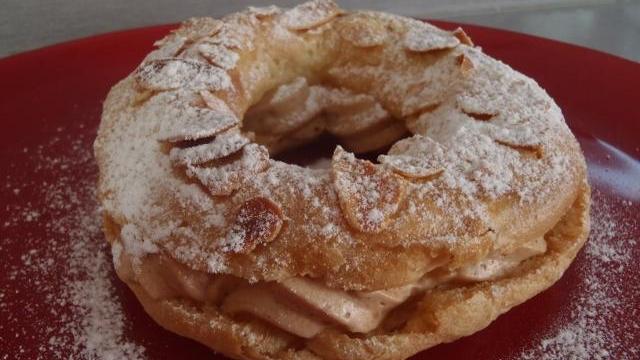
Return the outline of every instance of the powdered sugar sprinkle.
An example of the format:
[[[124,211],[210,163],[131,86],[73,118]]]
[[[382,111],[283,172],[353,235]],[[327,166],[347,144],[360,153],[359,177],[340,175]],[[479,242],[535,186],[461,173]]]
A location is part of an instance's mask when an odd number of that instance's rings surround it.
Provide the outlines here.
[[[3,260],[3,289],[0,294],[0,359],[48,359],[55,358],[78,359],[142,359],[145,354],[145,347],[127,340],[127,318],[116,295],[115,277],[107,244],[102,234],[100,213],[95,194],[95,170],[89,144],[92,136],[68,137],[55,136],[46,144],[26,152],[29,173],[24,181],[14,170],[3,181],[17,198],[5,205],[5,219],[0,247]],[[32,179],[42,179],[44,174],[54,174],[56,181],[34,184]],[[67,155],[50,155],[57,144],[65,144]],[[25,196],[35,201],[21,201]]]
[[[633,249],[637,246],[637,239],[633,237],[639,225],[636,218],[632,217],[624,201],[612,200],[597,190],[593,192],[592,215],[592,231],[584,251],[584,261],[580,270],[582,281],[580,293],[574,295],[568,314],[563,314],[555,329],[550,331],[532,347],[523,351],[519,356],[519,360],[584,359],[637,359],[640,355],[638,340],[633,338],[640,328],[635,321],[621,323],[628,319],[637,319],[639,314],[634,302],[640,295],[640,288],[632,283],[626,285],[624,277],[630,270]]]

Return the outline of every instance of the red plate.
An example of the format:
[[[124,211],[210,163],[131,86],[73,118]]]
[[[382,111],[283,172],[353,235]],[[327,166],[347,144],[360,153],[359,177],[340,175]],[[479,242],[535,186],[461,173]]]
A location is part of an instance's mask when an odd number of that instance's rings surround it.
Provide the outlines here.
[[[133,70],[154,42],[174,26],[162,26],[108,34],[49,47],[0,60],[1,177],[0,192],[0,358],[131,358],[142,354],[151,359],[212,358],[212,353],[203,346],[163,330],[145,314],[130,291],[115,277],[100,228],[93,191],[96,175],[91,146],[99,120],[101,104],[110,87]],[[529,358],[640,358],[640,331],[638,323],[640,305],[639,246],[640,230],[637,220],[640,209],[640,95],[640,64],[596,51],[526,35],[474,26],[464,26],[474,41],[492,55],[537,80],[561,106],[572,129],[580,139],[588,159],[594,194],[594,229],[590,242],[561,280],[550,289],[504,315],[481,332],[448,345],[442,345],[420,354],[416,358],[506,359]],[[455,28],[454,24],[438,23],[445,28]]]

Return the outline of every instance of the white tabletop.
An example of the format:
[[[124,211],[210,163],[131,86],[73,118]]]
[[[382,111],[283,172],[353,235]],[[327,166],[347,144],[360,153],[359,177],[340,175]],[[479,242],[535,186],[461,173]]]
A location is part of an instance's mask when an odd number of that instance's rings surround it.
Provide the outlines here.
[[[364,8],[386,11],[421,18],[442,19],[506,29],[547,37],[596,49],[640,62],[640,0],[424,0],[398,0],[392,1],[338,0],[344,8]],[[263,1],[255,0],[217,1],[211,0],[155,0],[151,1],[105,0],[3,0],[0,4],[0,57],[68,40],[121,29],[176,22],[192,16],[219,16],[252,5],[263,5],[273,3],[284,6],[289,6],[300,1],[284,0]]]

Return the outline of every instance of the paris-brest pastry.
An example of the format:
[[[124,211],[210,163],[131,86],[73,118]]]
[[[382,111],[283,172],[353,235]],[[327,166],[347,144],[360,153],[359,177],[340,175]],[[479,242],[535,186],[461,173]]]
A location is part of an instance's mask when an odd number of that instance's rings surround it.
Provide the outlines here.
[[[286,10],[273,7],[253,8],[218,19],[204,18],[190,19],[159,42],[133,73],[114,86],[105,102],[95,152],[100,171],[99,194],[117,274],[130,287],[149,315],[165,328],[198,341],[230,357],[242,359],[403,359],[429,347],[471,334],[489,325],[496,317],[551,286],[568,267],[588,235],[589,192],[584,158],[557,105],[536,82],[483,53],[462,30],[444,31],[425,22],[384,13],[363,11],[346,12],[329,0],[316,0]],[[273,158],[328,134],[339,143],[325,167],[304,167]],[[375,161],[364,160],[359,154],[382,151]]]

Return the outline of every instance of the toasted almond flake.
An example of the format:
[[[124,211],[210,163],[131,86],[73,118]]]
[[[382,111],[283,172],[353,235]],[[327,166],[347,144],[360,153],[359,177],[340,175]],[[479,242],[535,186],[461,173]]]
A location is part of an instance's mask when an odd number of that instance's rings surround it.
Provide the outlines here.
[[[467,56],[463,54],[456,56],[457,65],[458,64],[459,66],[461,71],[466,75],[468,75],[473,71],[474,67],[472,60]]]
[[[321,25],[329,21],[341,13],[341,10],[334,1],[328,0],[312,0],[299,5],[283,13],[281,19],[282,24],[289,30],[307,30]]]
[[[240,17],[234,17],[226,20],[225,21],[219,31],[211,37],[206,39],[206,42],[214,44],[218,44],[230,49],[250,50],[254,48],[253,41],[255,37],[255,30],[251,25],[242,21]]]
[[[470,46],[474,46],[474,45],[471,39],[461,27],[457,27],[452,33],[460,42],[462,44]]]
[[[266,113],[270,113],[285,114],[290,113],[300,108],[300,104],[306,100],[309,95],[309,87],[306,78],[302,77],[298,77],[289,83],[281,85],[276,88],[265,95],[261,101],[251,107],[245,118],[260,117]]]
[[[356,94],[346,89],[328,89],[325,101],[325,109],[328,113],[335,114],[352,114],[361,112],[370,108],[377,103],[376,99],[372,96],[367,94]]]
[[[172,58],[146,61],[136,70],[135,78],[139,85],[146,89],[159,91],[186,88],[196,90],[204,89],[217,90],[229,89],[232,86],[231,81],[227,73],[221,69],[202,62],[191,60]]]
[[[199,91],[199,93],[206,106],[212,110],[213,110],[225,113],[233,113],[233,111],[228,107],[227,103],[218,97],[205,90]]]
[[[262,133],[273,134],[285,134],[298,129],[308,123],[320,113],[322,109],[322,101],[325,91],[318,87],[310,88],[304,78],[299,78],[288,84],[282,85],[253,108],[245,117],[247,123],[251,123],[251,129]]]
[[[281,134],[293,130],[298,129],[313,120],[316,116],[320,114],[322,110],[321,104],[321,99],[324,93],[316,88],[312,88],[304,101],[299,102],[295,108],[288,112],[281,115],[279,114],[264,119],[265,124],[272,129],[273,133]]]
[[[239,55],[235,52],[229,49],[222,45],[207,43],[202,43],[198,45],[198,50],[201,55],[208,60],[212,64],[218,66],[223,69],[228,70],[233,69],[236,65],[239,59]]]
[[[388,120],[389,116],[388,112],[371,96],[366,94],[355,94],[346,90],[340,89],[338,90],[328,90],[324,101],[325,105],[324,109],[329,115],[327,123],[327,130],[331,133],[337,136],[345,136],[359,132]]]
[[[146,102],[144,108],[153,110],[153,119],[159,123],[159,129],[156,139],[160,141],[177,142],[175,141],[195,140],[216,135],[221,132],[231,128],[239,123],[238,119],[233,113],[222,111],[213,110],[205,107],[200,107],[192,105],[193,100],[197,95],[191,93],[181,92],[165,92],[156,95]]]
[[[466,115],[476,120],[481,121],[489,121],[498,114],[478,113],[468,112],[464,112]]]
[[[196,18],[191,18],[183,22],[181,27],[173,32],[175,34],[184,37],[192,42],[194,42],[202,38],[214,35],[219,32],[223,25],[222,21],[208,17],[194,17]]]
[[[380,125],[386,122],[390,119],[390,115],[384,110],[380,104],[376,103],[369,108],[365,109],[357,113],[350,113],[339,115],[327,121],[327,130],[331,133],[337,136],[348,136],[370,129],[375,126]]]
[[[420,135],[414,135],[413,137],[402,140],[398,142],[389,150],[388,155],[382,155],[377,159],[383,164],[389,167],[395,172],[405,177],[417,179],[431,177],[440,173],[444,170],[445,160],[445,151],[444,147],[430,138]]]
[[[406,49],[416,52],[425,52],[452,48],[457,46],[460,42],[457,37],[450,33],[442,30],[429,24],[417,20],[415,21],[411,21],[407,31],[404,36],[403,44]]]
[[[221,245],[223,252],[248,253],[254,250],[259,244],[266,244],[274,240],[280,231],[283,223],[283,216],[280,207],[275,203],[269,199],[261,197],[257,197],[245,201],[238,210],[234,221]]]
[[[200,167],[192,165],[187,167],[187,176],[192,177],[196,177],[209,191],[213,196],[222,196],[229,195],[241,187],[243,180],[252,176],[266,169],[269,164],[269,158],[267,149],[263,146],[251,143],[242,148],[242,156],[237,160],[230,163],[212,167]]]
[[[187,148],[172,148],[170,152],[170,158],[173,163],[178,165],[187,166],[201,164],[213,160],[220,159],[240,151],[242,147],[249,143],[249,139],[241,134],[237,128],[217,135],[212,142]]]
[[[536,157],[541,158],[543,154],[543,149],[542,144],[538,136],[529,128],[524,127],[512,128],[500,127],[485,123],[481,130],[483,132],[493,139],[499,144],[513,148],[516,150],[522,150],[534,153]]]
[[[347,221],[352,227],[359,231],[369,233],[378,233],[384,230],[390,218],[397,211],[398,206],[404,195],[404,184],[402,180],[391,172],[381,166],[377,166],[368,161],[356,159],[354,155],[344,151],[339,145],[335,150],[332,160],[332,171],[333,183],[338,195],[340,206]]]
[[[365,48],[383,45],[387,38],[387,32],[382,24],[378,22],[373,22],[362,15],[358,17],[352,17],[340,24],[339,33],[343,39],[347,40],[355,46]]]
[[[273,94],[269,99],[269,105],[275,107],[282,106],[301,98],[307,96],[309,87],[306,78],[302,77],[299,77],[290,83],[279,86]]]
[[[456,96],[456,106],[464,113],[477,120],[484,120],[485,117],[489,119],[498,115],[498,104],[492,103],[484,100],[490,97],[491,94],[464,94]]]
[[[541,159],[544,155],[543,146],[539,144],[534,145],[532,144],[521,145],[523,144],[517,144],[510,142],[502,140],[494,140],[499,144],[505,146],[510,147],[518,151],[522,151],[532,153],[536,158]]]
[[[145,61],[157,60],[176,57],[183,50],[187,43],[187,38],[177,35],[170,35],[154,43],[154,47],[155,46],[159,48],[150,53],[145,57]]]

